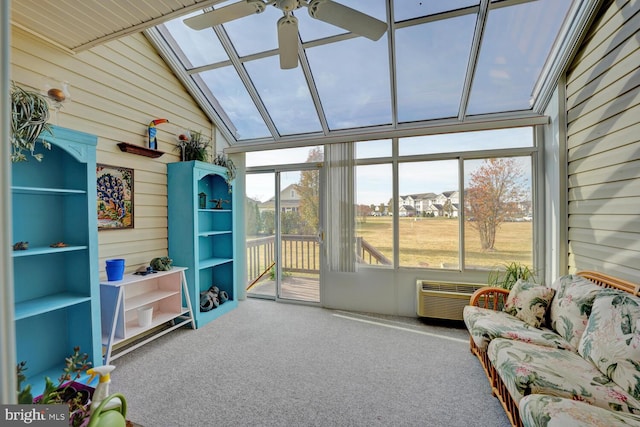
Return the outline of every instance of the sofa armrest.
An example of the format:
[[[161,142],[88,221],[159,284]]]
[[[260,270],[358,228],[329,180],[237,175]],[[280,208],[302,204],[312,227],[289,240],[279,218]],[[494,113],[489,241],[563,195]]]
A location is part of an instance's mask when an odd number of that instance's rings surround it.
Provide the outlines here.
[[[495,310],[501,310],[506,301],[510,291],[507,289],[496,287],[483,287],[475,291],[470,298],[470,305],[485,308],[489,308]]]

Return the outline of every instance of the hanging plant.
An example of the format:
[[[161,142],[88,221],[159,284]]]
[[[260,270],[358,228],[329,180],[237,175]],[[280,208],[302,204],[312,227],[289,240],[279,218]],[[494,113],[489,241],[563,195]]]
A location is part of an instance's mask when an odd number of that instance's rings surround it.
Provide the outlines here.
[[[222,153],[219,153],[215,155],[212,163],[216,165],[225,167],[227,170],[227,176],[226,180],[228,187],[229,193],[232,193],[232,182],[236,176],[236,169],[235,165],[232,160]]]
[[[53,134],[51,127],[48,123],[49,117],[49,106],[45,97],[36,92],[28,91],[17,86],[12,81],[11,98],[11,142],[12,146],[11,161],[14,162],[27,161],[26,151],[30,152],[32,157],[39,161],[43,159],[43,155],[34,153],[36,144],[42,132],[45,131]],[[42,146],[47,149],[51,148],[50,143],[43,139],[40,139]]]

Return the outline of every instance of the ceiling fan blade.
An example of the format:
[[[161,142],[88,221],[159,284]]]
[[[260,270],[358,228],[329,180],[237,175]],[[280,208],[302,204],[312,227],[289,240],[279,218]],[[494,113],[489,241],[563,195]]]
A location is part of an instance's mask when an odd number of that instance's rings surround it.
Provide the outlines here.
[[[298,19],[292,15],[287,14],[277,21],[280,62],[281,69],[292,69],[297,67],[298,63],[298,44],[299,40],[298,31]]]
[[[243,0],[236,3],[195,16],[184,20],[184,24],[195,30],[200,30],[221,24],[253,14],[262,13],[265,9],[265,3],[261,0]]]
[[[351,8],[329,0],[313,0],[309,2],[308,9],[310,15],[314,18],[341,28],[372,40],[377,40],[387,31],[387,23]]]

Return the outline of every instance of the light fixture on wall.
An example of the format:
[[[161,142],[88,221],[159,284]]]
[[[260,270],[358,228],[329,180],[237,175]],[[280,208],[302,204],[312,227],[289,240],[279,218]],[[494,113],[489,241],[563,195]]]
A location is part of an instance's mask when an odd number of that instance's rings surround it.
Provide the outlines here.
[[[58,120],[57,114],[64,104],[71,101],[71,95],[69,89],[69,85],[68,81],[57,81],[49,77],[44,77],[43,87],[42,92],[48,99],[54,111],[56,125]]]

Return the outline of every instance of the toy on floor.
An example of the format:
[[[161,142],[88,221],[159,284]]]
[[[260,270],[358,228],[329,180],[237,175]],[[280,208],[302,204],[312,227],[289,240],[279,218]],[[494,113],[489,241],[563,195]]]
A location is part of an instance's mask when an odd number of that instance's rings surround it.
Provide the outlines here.
[[[90,410],[90,417],[88,427],[126,427],[126,401],[123,395],[119,393],[109,394],[110,374],[116,367],[112,365],[106,365],[92,368],[86,371],[90,376],[88,383],[91,383],[96,376],[99,376],[99,382],[93,394]]]

